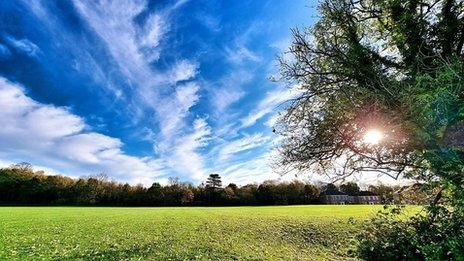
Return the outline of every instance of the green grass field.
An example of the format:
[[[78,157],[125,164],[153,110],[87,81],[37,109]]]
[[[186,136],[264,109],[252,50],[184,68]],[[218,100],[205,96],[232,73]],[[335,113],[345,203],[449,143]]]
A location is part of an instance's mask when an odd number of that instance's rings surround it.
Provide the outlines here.
[[[26,259],[41,260],[55,259],[110,260],[231,260],[237,259],[256,260],[284,260],[350,259],[349,250],[354,247],[353,237],[360,229],[360,222],[379,210],[382,206],[353,205],[349,206],[319,206],[234,207],[156,208],[103,208],[81,207],[0,207],[0,260]]]

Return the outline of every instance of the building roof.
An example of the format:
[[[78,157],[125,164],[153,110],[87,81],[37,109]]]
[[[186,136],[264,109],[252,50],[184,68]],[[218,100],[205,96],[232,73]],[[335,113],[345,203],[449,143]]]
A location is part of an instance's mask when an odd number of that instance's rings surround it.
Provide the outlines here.
[[[324,191],[320,194],[323,195],[346,195],[346,196],[348,195],[344,193],[339,191]]]
[[[369,191],[359,191],[358,196],[378,196],[376,193]]]

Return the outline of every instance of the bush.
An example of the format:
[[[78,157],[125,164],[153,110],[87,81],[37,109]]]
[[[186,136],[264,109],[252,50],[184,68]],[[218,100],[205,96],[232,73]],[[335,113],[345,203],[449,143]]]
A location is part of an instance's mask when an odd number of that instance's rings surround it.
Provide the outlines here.
[[[358,254],[360,258],[367,260],[464,260],[464,214],[460,211],[455,211],[449,208],[436,206],[429,207],[423,212],[408,218],[406,214],[402,211],[403,207],[397,207],[387,208],[378,215],[367,224],[365,229],[359,236]]]

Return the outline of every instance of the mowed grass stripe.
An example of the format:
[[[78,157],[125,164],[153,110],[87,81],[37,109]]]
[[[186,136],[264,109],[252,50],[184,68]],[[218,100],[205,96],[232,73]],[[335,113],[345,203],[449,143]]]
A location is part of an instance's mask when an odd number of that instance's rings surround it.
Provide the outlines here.
[[[232,260],[236,259],[259,260],[279,260],[349,259],[348,250],[353,247],[353,237],[359,229],[359,221],[364,220],[379,210],[382,206],[353,205],[341,206],[316,205],[312,206],[229,207],[140,208],[78,207],[0,207],[0,260],[27,259],[135,260],[143,259],[148,260]]]

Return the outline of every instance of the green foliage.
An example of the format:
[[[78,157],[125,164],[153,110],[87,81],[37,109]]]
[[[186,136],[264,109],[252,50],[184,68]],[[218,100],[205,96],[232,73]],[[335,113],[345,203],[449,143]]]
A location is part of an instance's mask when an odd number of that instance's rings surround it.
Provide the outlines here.
[[[428,213],[421,214],[411,217],[404,215],[401,208],[397,207],[393,209],[388,209],[377,216],[370,222],[366,224],[365,229],[359,236],[358,254],[361,258],[367,260],[464,260],[464,216],[459,212],[452,211],[443,207],[434,207],[432,214]]]
[[[206,182],[206,187],[213,189],[217,189],[221,187],[222,185],[222,183],[221,178],[219,174],[210,174]]]
[[[348,195],[353,196],[357,195],[359,193],[360,189],[358,185],[354,182],[347,182],[349,183],[345,183],[339,186],[340,191]]]
[[[34,172],[30,166],[26,168],[16,166],[0,170],[0,204],[13,205],[92,205],[115,206],[175,206],[198,205],[266,205],[309,204],[318,202],[319,189],[313,185],[297,181],[282,183],[267,181],[260,185],[247,185],[239,187],[233,183],[222,189],[219,175],[211,177],[207,186],[194,186],[190,184],[181,182],[175,178],[170,179],[169,184],[165,186],[155,183],[148,189],[140,185],[132,186],[128,184],[122,184],[107,180],[106,176],[102,175],[76,179],[62,176],[46,176],[42,171]]]
[[[381,184],[379,185],[370,185],[368,190],[380,196],[381,202],[383,204],[388,204],[393,203],[394,199],[394,190],[392,187]]]
[[[364,0],[356,1],[334,0],[323,0],[319,2],[320,19],[313,27],[294,31],[294,38],[285,59],[281,58],[281,75],[289,84],[300,89],[301,95],[289,102],[285,113],[276,129],[284,137],[281,149],[281,164],[299,169],[309,169],[345,178],[356,172],[377,172],[396,178],[402,176],[426,183],[423,189],[435,194],[424,214],[408,221],[398,220],[388,215],[376,221],[363,241],[365,247],[360,247],[364,257],[374,259],[462,259],[462,219],[464,211],[464,80],[464,30],[464,5],[461,0]],[[370,129],[380,129],[385,138],[378,144],[365,144],[362,136]]]
[[[379,206],[283,206],[278,207],[233,207],[137,208],[47,207],[0,207],[0,260],[321,260],[339,260],[350,259],[354,235],[359,230],[360,222],[379,210]]]
[[[434,76],[427,74],[417,75],[414,80],[411,86],[404,91],[404,103],[408,103],[411,109],[409,117],[414,117],[414,123],[417,125],[416,134],[422,137],[423,142],[427,143],[440,141],[444,135],[444,131],[448,125],[452,125],[464,119],[464,105],[462,101],[464,89],[464,82],[461,76],[464,72],[464,66],[462,61],[456,60],[451,64],[441,65],[437,70]]]

